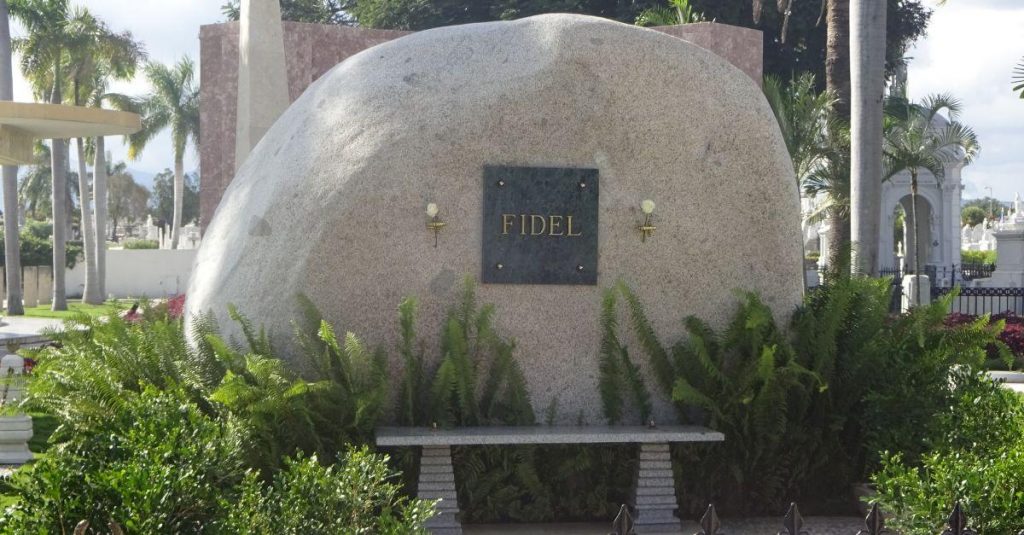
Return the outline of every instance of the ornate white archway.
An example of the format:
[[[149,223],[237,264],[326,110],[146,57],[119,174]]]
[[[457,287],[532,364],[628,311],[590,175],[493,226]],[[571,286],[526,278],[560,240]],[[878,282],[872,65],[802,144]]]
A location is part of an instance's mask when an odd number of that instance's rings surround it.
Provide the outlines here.
[[[920,231],[922,242],[922,270],[929,266],[949,266],[960,263],[961,242],[960,223],[960,210],[962,186],[961,177],[962,164],[958,162],[946,167],[940,182],[930,172],[922,171],[918,178],[919,214],[922,224]],[[879,261],[882,268],[898,266],[894,238],[895,210],[898,205],[903,206],[906,216],[905,230],[903,244],[908,268],[913,267],[913,237],[909,236],[911,227],[910,182],[910,172],[902,172],[882,184],[881,221],[879,227]]]

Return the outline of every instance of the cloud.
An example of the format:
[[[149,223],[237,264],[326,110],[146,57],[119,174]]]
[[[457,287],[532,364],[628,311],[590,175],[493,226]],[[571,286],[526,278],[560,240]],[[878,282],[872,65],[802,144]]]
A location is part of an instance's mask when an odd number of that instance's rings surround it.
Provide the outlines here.
[[[963,172],[965,198],[987,195],[986,187],[990,187],[999,199],[1010,200],[1016,191],[1024,192],[1024,152],[1020,149],[1024,141],[1024,102],[1010,90],[1011,71],[1024,55],[1024,44],[1017,40],[1024,32],[1024,3],[1019,0],[978,0],[969,2],[952,2],[936,7],[926,37],[910,50],[909,89],[911,98],[916,99],[935,93],[951,93],[963,102],[964,108],[961,120],[977,131],[982,148],[980,158]]]

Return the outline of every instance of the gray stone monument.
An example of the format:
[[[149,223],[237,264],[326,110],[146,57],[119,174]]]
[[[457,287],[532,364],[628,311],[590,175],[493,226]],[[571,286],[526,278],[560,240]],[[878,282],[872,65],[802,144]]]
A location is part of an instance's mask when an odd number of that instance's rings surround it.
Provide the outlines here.
[[[798,197],[791,164],[772,112],[756,82],[714,53],[662,33],[586,16],[546,15],[514,21],[442,28],[420,32],[367,50],[345,61],[311,85],[265,134],[228,188],[200,246],[188,294],[187,314],[212,311],[225,329],[235,328],[226,316],[229,303],[266,327],[284,355],[293,355],[291,321],[298,317],[297,294],[307,295],[338,330],[355,332],[369,344],[393,349],[398,339],[397,304],[408,295],[420,299],[419,333],[432,348],[447,308],[453,305],[462,276],[480,278],[479,299],[495,304],[498,331],[517,340],[517,354],[538,413],[557,398],[560,422],[603,423],[598,392],[599,313],[602,289],[624,279],[640,296],[657,331],[665,336],[681,334],[680,319],[692,313],[721,328],[737,309],[736,290],[756,291],[784,322],[802,297],[802,256]],[[500,200],[497,192],[503,179],[526,180],[522,196]],[[659,421],[674,421],[674,408],[660,399],[653,415]],[[644,199],[656,205],[649,218],[640,209]],[[505,248],[485,259],[485,252],[497,244]],[[639,349],[635,360],[650,374]],[[431,202],[438,211],[424,214]]]

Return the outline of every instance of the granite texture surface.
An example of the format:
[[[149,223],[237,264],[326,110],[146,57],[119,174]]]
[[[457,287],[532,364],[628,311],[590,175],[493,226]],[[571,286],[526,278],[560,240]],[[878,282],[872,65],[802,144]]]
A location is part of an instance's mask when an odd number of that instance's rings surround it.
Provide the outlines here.
[[[700,427],[675,425],[652,428],[644,426],[526,426],[504,427],[463,427],[451,429],[412,428],[406,427],[382,427],[377,430],[376,442],[380,446],[466,445],[563,444],[635,443],[640,444],[678,442],[712,442],[725,440],[723,434]]]
[[[431,367],[437,360],[438,336],[447,309],[455,303],[463,276],[481,273],[482,177],[484,165],[559,166],[598,168],[601,177],[598,286],[483,285],[477,293],[481,302],[494,304],[496,331],[517,341],[516,351],[537,414],[555,403],[558,423],[603,423],[598,387],[599,316],[602,290],[622,279],[638,293],[657,332],[670,344],[683,334],[681,319],[694,314],[721,329],[737,309],[737,290],[757,292],[783,322],[800,302],[803,290],[798,195],[789,157],[772,113],[758,85],[739,69],[707,50],[658,32],[585,16],[547,15],[515,21],[450,27],[416,33],[353,56],[311,85],[265,135],[228,189],[198,253],[188,295],[187,313],[212,311],[228,334],[240,334],[226,315],[229,302],[266,329],[283,354],[301,363],[291,342],[299,295],[307,295],[339,332],[349,331],[390,352],[396,381],[399,373],[397,305],[408,295],[419,299],[418,328]],[[623,331],[623,338],[655,394],[654,420],[675,421],[675,410],[658,388],[639,344]],[[640,202],[654,199],[656,234],[642,243]],[[436,202],[445,226],[435,247],[423,208]]]

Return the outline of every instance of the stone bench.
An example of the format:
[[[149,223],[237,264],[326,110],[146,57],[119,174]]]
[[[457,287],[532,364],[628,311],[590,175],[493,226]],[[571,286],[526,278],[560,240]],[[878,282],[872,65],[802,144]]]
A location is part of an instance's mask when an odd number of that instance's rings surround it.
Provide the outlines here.
[[[383,447],[422,447],[418,485],[418,497],[427,500],[440,500],[437,506],[438,514],[426,524],[430,532],[436,535],[461,535],[462,528],[457,516],[459,512],[451,453],[451,446],[521,445],[640,444],[639,467],[635,493],[635,528],[637,533],[679,533],[682,525],[672,512],[677,507],[669,444],[680,442],[716,442],[724,440],[724,435],[702,427],[688,426],[524,426],[520,427],[469,427],[450,429],[436,429],[417,427],[384,427],[377,430],[376,444]]]

